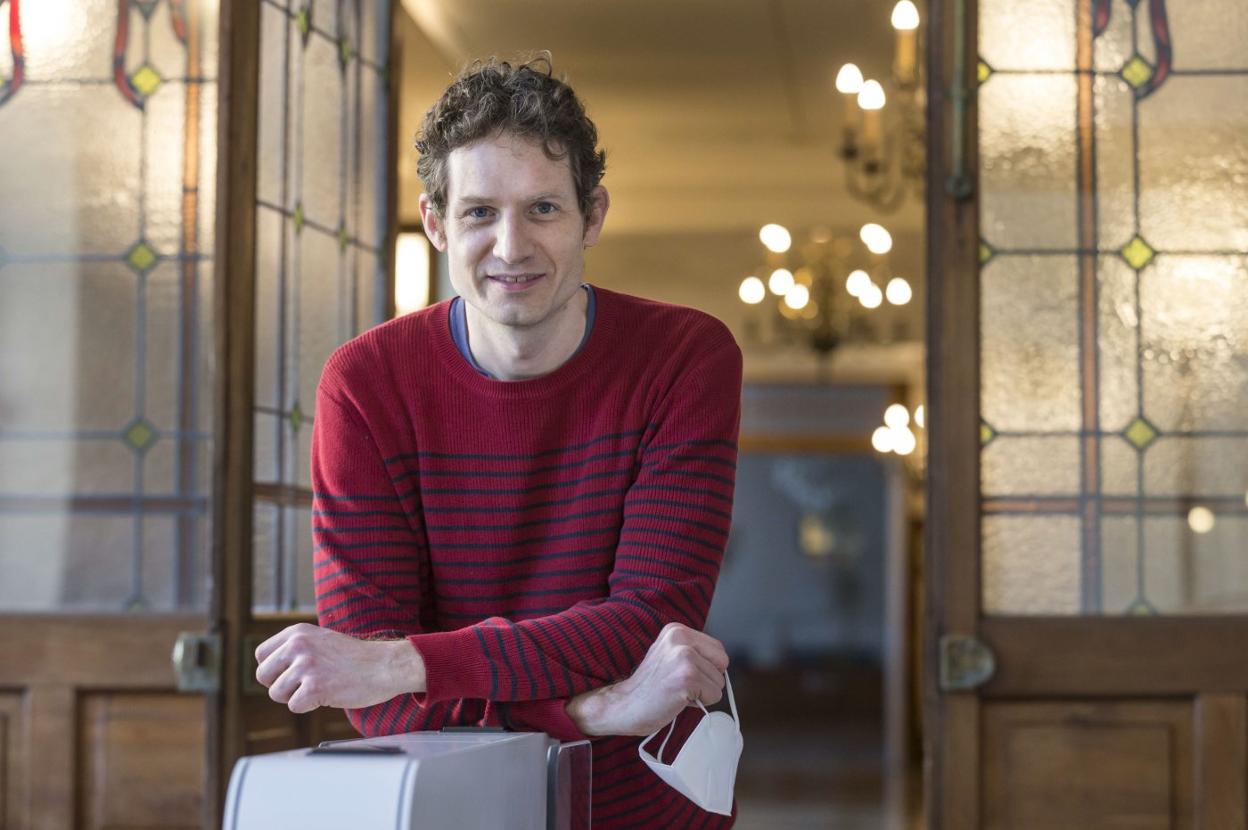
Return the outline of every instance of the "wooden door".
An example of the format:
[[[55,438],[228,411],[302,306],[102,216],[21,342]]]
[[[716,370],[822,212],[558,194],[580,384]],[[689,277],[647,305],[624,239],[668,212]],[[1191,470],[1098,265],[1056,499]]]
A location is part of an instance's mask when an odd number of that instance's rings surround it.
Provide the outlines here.
[[[929,80],[929,442],[926,680],[929,819],[933,828],[1227,828],[1244,828],[1247,801],[1248,583],[1243,563],[1248,532],[1248,239],[1242,206],[1248,196],[1248,84],[1230,17],[1242,22],[1242,9],[1210,4],[940,0],[931,6]],[[992,653],[996,667],[983,683],[940,672],[942,653],[956,651],[955,637],[974,637]]]
[[[214,808],[222,805],[231,770],[239,757],[357,736],[340,710],[321,710],[296,717],[254,681],[256,646],[291,623],[315,622],[311,547],[312,497],[308,460],[317,384],[323,364],[337,345],[392,316],[397,144],[391,128],[395,123],[397,50],[392,43],[392,3],[358,0],[335,4],[330,15],[295,5],[226,2],[221,23],[222,100],[231,102],[222,119],[218,211],[218,356],[217,421],[221,426],[216,465],[213,615],[223,654],[220,691],[214,701],[208,759]]]

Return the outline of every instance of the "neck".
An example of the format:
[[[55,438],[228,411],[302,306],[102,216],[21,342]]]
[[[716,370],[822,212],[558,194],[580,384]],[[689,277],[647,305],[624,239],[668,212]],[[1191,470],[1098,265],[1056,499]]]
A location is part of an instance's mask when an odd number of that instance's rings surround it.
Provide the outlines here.
[[[471,304],[464,304],[471,353],[478,364],[495,379],[506,381],[530,379],[551,373],[565,363],[578,349],[584,337],[587,318],[587,298],[584,289],[578,289],[565,305],[540,324],[523,328],[497,324],[479,313]]]

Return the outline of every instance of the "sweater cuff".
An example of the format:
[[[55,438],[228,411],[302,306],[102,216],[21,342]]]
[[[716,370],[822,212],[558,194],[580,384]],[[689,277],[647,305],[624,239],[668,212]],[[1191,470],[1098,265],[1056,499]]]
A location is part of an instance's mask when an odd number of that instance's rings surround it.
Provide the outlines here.
[[[567,699],[549,699],[541,700],[518,701],[508,705],[508,714],[511,725],[544,732],[551,737],[563,742],[586,740],[590,737],[584,735],[568,715],[566,709]]]
[[[417,703],[424,705],[462,698],[491,699],[491,688],[497,688],[497,669],[485,654],[478,632],[471,626],[459,630],[412,635],[407,638],[421,656],[425,667],[426,687],[424,694],[417,694]]]

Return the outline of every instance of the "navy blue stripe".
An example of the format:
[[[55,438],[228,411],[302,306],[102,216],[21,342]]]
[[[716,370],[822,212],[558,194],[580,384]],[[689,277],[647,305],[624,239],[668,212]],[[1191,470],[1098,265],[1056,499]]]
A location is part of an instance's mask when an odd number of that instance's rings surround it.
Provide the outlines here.
[[[671,620],[665,620],[648,604],[639,599],[629,596],[624,592],[618,592],[611,595],[611,600],[625,603],[631,606],[643,610],[660,629]],[[628,593],[634,594],[637,592],[629,592]]]
[[[584,668],[580,675],[592,678],[597,676],[596,666],[588,660],[590,651],[589,644],[579,630],[574,629],[570,631],[558,620],[530,620],[527,627],[548,633],[553,632],[561,637],[566,645],[565,654],[565,660],[572,655],[577,654],[582,656],[582,664]],[[579,648],[572,640],[573,633],[581,644]],[[554,613],[560,613],[568,609],[565,607]],[[571,688],[576,690],[577,686],[573,684]]]
[[[334,611],[345,606],[366,600],[374,599],[368,596],[362,595],[360,596],[350,597],[342,601],[328,607],[321,609],[318,608],[318,616],[327,616]],[[341,623],[341,619],[337,622]]]
[[[615,524],[582,531],[542,536],[532,536],[523,539],[473,543],[454,543],[438,541],[431,544],[439,551],[452,550],[497,549],[504,546],[510,549],[532,544],[541,544],[570,539],[584,538],[606,534],[615,534],[618,528]]]
[[[489,655],[487,646],[480,626],[474,626],[473,630],[477,637],[481,648],[482,653],[489,663],[491,670],[491,685],[488,700],[496,700],[498,696],[498,668],[493,658]]]
[[[727,539],[728,531],[721,526],[672,515],[651,514],[645,513],[633,513],[625,512],[623,519],[647,519],[692,526],[707,530]]]
[[[417,540],[374,542],[343,544],[326,542],[316,545],[313,550],[314,554],[327,547],[337,550],[345,550],[375,548],[404,547],[421,547],[422,543]],[[371,559],[368,561],[385,561],[381,560]]]
[[[389,495],[336,495],[314,491],[313,494],[314,499],[318,499],[332,501],[393,501],[395,497],[393,493]]]
[[[545,650],[541,650],[538,642],[537,633],[544,633],[552,650],[558,654],[560,650],[553,637],[541,630],[540,626],[526,625],[522,622],[516,625],[517,630],[524,632],[545,655]],[[558,690],[551,693],[557,697],[565,695],[571,695],[576,687],[566,663],[559,661],[558,665],[562,672],[566,685],[562,692]],[[543,667],[547,667],[549,661],[541,660]],[[538,630],[531,631],[532,627]],[[552,689],[554,687],[552,678]]]
[[[463,524],[451,525],[426,526],[426,530],[430,532],[453,531],[468,529],[474,532],[483,531],[508,531],[548,524],[558,523],[596,516],[619,513],[619,506],[608,508],[526,521],[514,524],[488,525],[473,524],[470,528],[465,528]],[[521,513],[520,509],[512,512]]]
[[[644,484],[633,484],[628,491],[630,495],[635,492],[648,491],[656,491],[677,492],[715,499],[724,503],[731,507],[733,503],[732,497],[723,495],[709,490],[685,487],[674,485]]]
[[[544,501],[526,505],[485,507],[425,507],[423,511],[426,514],[450,513],[454,514],[499,513],[522,513],[541,508],[556,506],[563,506],[583,500],[600,497],[617,496],[621,493],[621,488],[593,491],[565,498]]]
[[[552,578],[558,576],[574,576],[600,572],[611,569],[610,563],[603,563],[595,566],[580,568],[549,571],[542,571],[540,575],[543,578]],[[512,581],[515,576],[504,576],[502,577],[480,578],[441,578],[437,580],[439,584],[486,585]]]
[[[331,516],[344,517],[363,517],[382,516],[405,519],[411,518],[407,513],[396,511],[355,511],[333,510],[315,510],[311,512],[313,517],[327,517]]]
[[[548,694],[552,697],[557,696],[557,691],[554,679],[546,660],[535,640],[526,632],[510,620],[504,618],[517,640],[524,639],[530,643],[536,661],[543,671],[548,684]],[[531,694],[534,699],[539,699],[538,687],[527,665],[527,661],[523,660],[524,649],[521,648],[522,660],[531,685]]]
[[[483,614],[479,612],[452,612],[439,609],[438,616],[446,620],[467,621],[471,624],[477,623],[497,614]],[[515,609],[508,612],[513,616],[523,614],[538,616],[548,616],[566,611],[569,606],[564,605],[550,607]]]
[[[585,556],[616,551],[616,546],[611,545],[588,549],[534,554],[523,557],[510,558],[503,560],[440,561],[435,563],[435,567],[439,569],[458,568],[476,568],[481,567],[498,568],[538,561],[544,561]]]
[[[517,591],[501,594],[491,594],[487,595],[475,593],[471,596],[459,596],[436,593],[436,598],[449,604],[460,604],[490,601],[509,600],[540,596],[547,596],[580,592],[590,592],[600,590],[602,586],[596,584],[572,586],[564,588],[538,589]]]
[[[506,648],[500,627],[496,625],[491,625],[498,644],[500,659],[506,660]],[[511,669],[508,673],[511,689],[506,699],[511,700],[516,698],[518,681],[515,671]],[[491,694],[489,699],[496,702],[505,727],[505,708],[499,703],[497,694]],[[531,674],[529,674],[530,686],[534,685]],[[525,670],[528,675],[528,668],[526,664]]]
[[[313,525],[311,529],[313,533],[350,533],[373,532],[386,532],[391,531],[412,532],[411,526],[377,526],[361,527],[339,528],[317,525]]]
[[[589,474],[565,481],[543,483],[525,488],[483,489],[441,488],[425,488],[422,492],[426,495],[524,495],[540,491],[576,485],[588,481],[605,478],[618,477],[622,475],[631,475],[631,470],[621,470]],[[420,494],[422,490],[418,488],[403,494],[399,494],[399,498],[407,498],[411,496]]]
[[[659,459],[643,464],[641,469],[650,469],[669,466],[675,462],[702,463],[723,466],[735,471],[737,467],[735,461],[712,456],[699,456],[674,454],[665,456]]]
[[[704,473],[680,469],[660,469],[661,465],[652,465],[646,469],[657,475],[672,476],[681,476],[709,480],[724,484],[730,487],[734,487],[734,479],[725,477],[710,473]]]
[[[581,450],[605,441],[642,435],[656,426],[652,424],[640,429],[599,436],[579,444],[541,451],[531,454],[484,454],[433,452],[419,452],[396,455],[383,459],[383,463],[387,465],[400,460],[426,458],[469,460],[531,460],[561,453]]]
[[[413,470],[407,470],[397,475],[391,476],[391,480],[396,484],[414,476],[493,477],[521,477],[581,467],[601,460],[635,456],[634,448],[606,453],[600,453],[588,456],[581,460],[523,470],[501,471],[456,469],[452,470],[432,470],[421,468]]]
[[[370,625],[376,625],[382,623],[395,626],[399,629],[412,626],[416,623],[414,619],[402,615],[402,611],[390,609],[381,609],[374,607],[370,607],[351,612],[335,621],[335,625],[344,626],[347,622],[371,615],[376,615],[378,619],[370,621]],[[325,612],[318,612],[318,616],[323,616]],[[355,631],[361,630],[357,627]]]
[[[705,513],[719,517],[731,523],[732,517],[731,513],[724,512],[701,504],[693,504],[677,500],[651,499],[637,499],[629,498],[626,502],[626,506],[647,505],[658,505],[678,508]]]
[[[650,542],[643,542],[621,541],[618,547],[619,549],[634,548],[645,550],[655,550],[673,553],[708,565],[715,568],[720,567],[720,561],[701,556],[688,550],[662,545]]]
[[[686,441],[648,446],[647,451],[656,451],[676,449],[683,447],[702,446],[719,446],[736,452],[738,449],[738,443],[722,439],[696,439]]]

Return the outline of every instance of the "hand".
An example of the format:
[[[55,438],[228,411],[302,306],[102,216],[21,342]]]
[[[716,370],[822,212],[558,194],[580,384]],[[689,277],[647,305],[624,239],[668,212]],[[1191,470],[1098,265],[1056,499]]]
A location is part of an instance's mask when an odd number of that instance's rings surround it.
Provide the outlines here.
[[[425,684],[423,662],[415,648],[406,640],[368,641],[306,623],[301,623],[287,628],[260,644],[255,653],[258,664],[255,678],[269,689],[269,695],[274,701],[286,704],[293,713],[304,713],[323,706],[343,708],[361,708],[385,701],[405,692],[423,692]]]
[[[566,707],[569,716],[586,735],[648,735],[670,722],[686,707],[697,701],[710,706],[721,699],[724,682],[723,676],[729,661],[723,645],[711,636],[677,623],[671,623],[664,627],[633,674],[623,681],[573,698]]]

